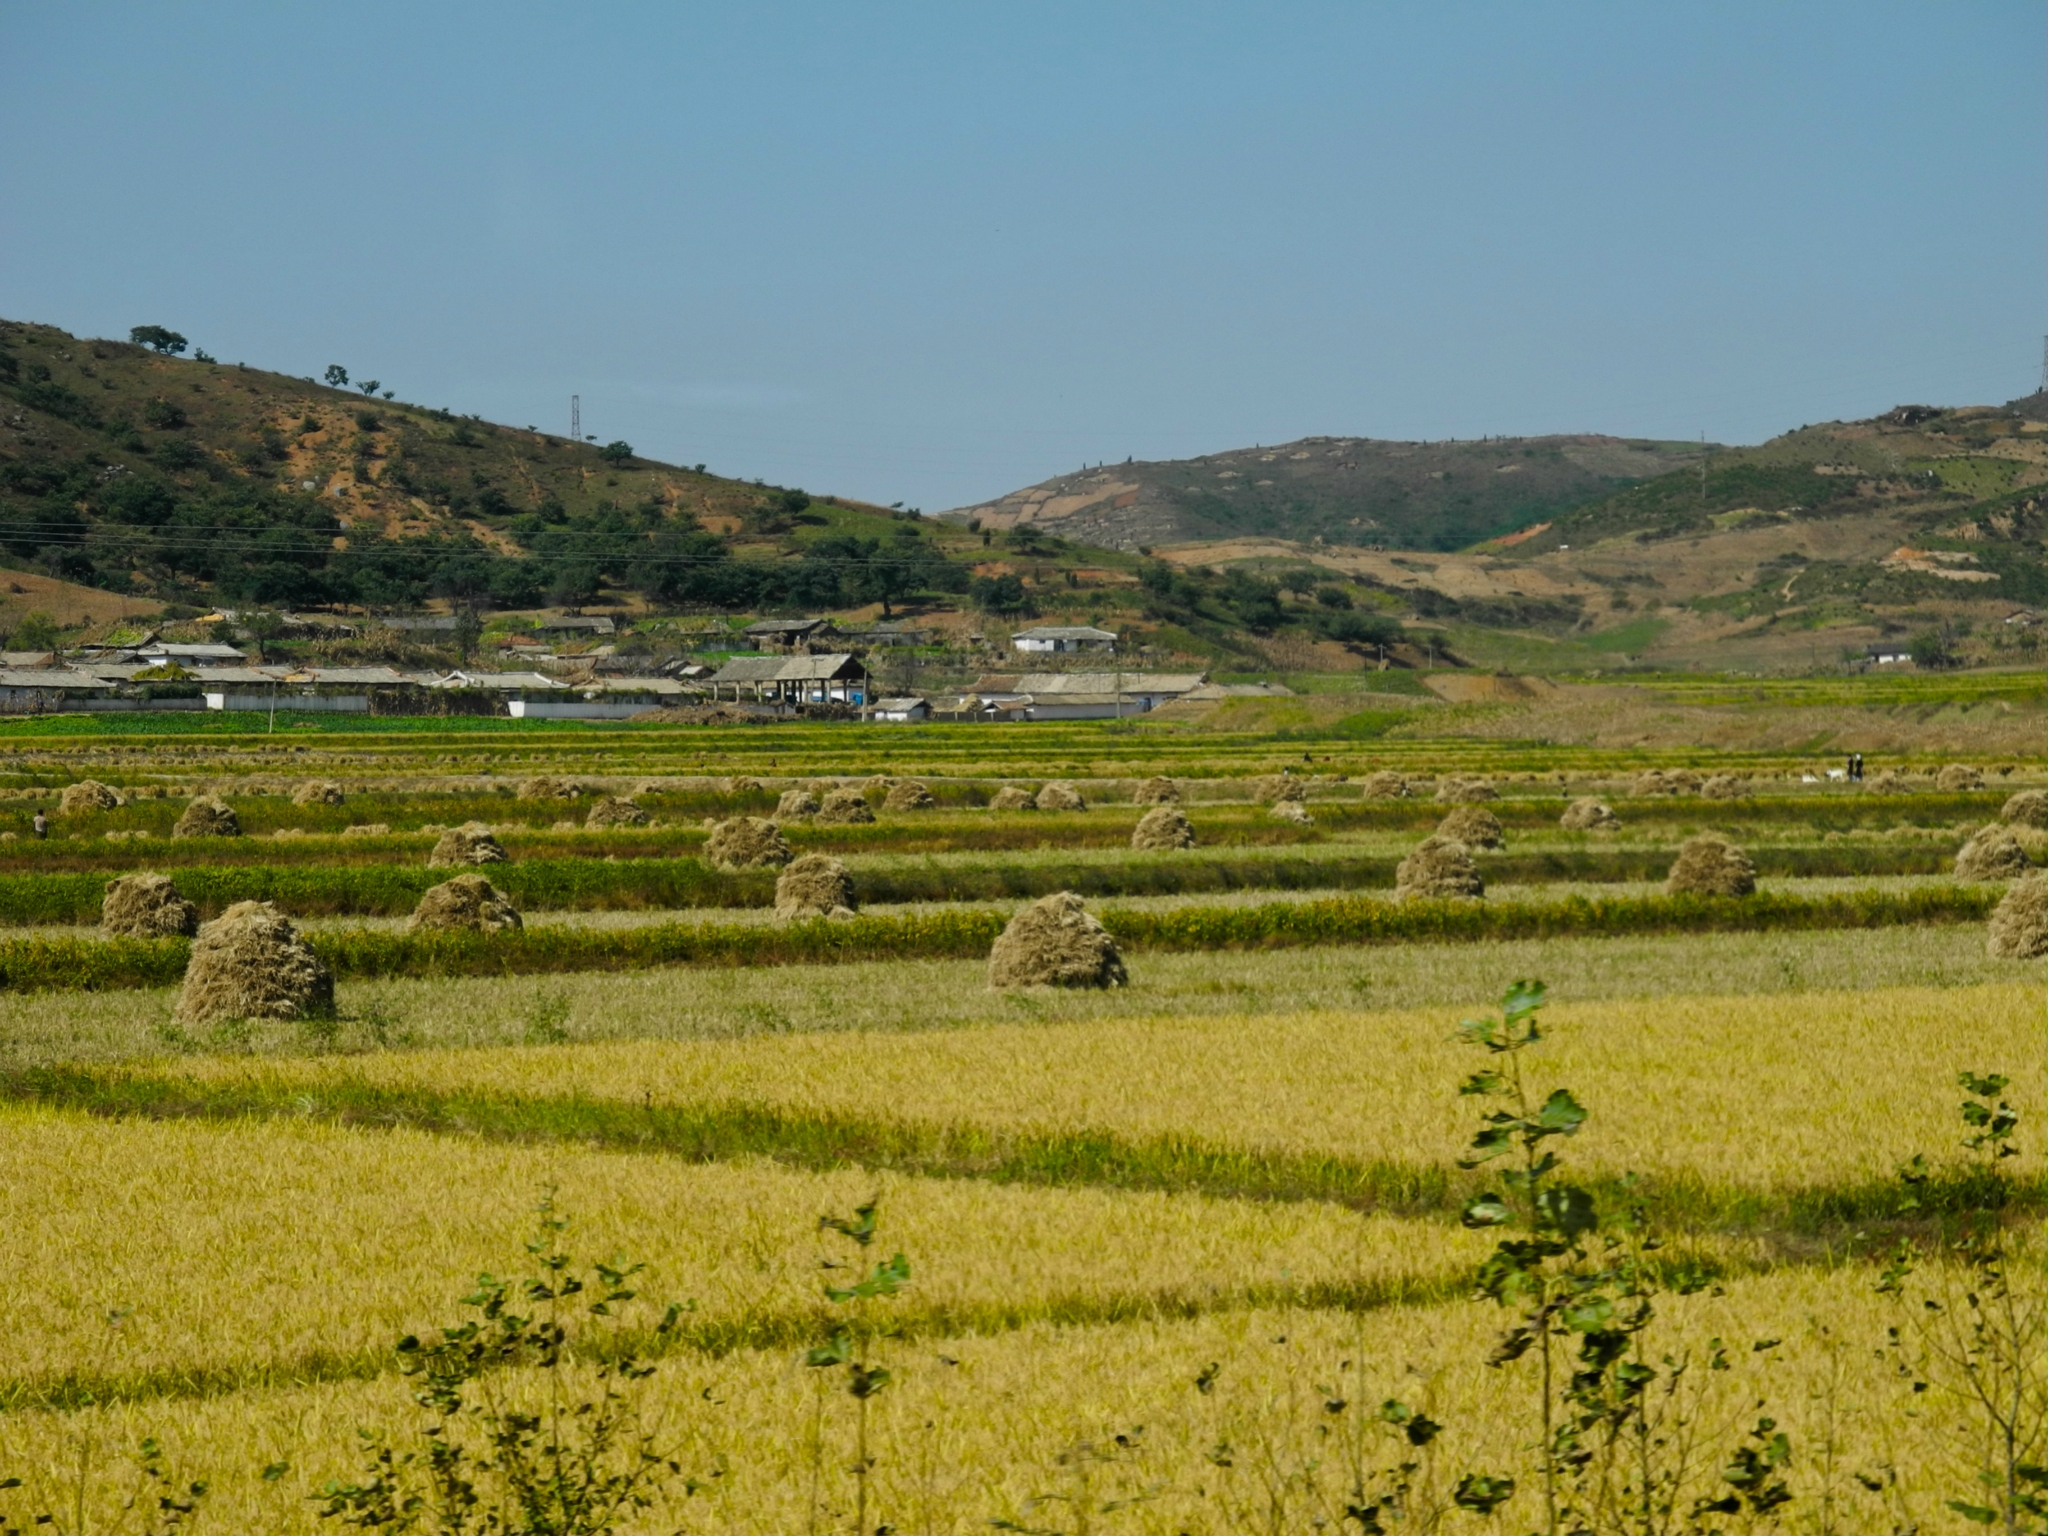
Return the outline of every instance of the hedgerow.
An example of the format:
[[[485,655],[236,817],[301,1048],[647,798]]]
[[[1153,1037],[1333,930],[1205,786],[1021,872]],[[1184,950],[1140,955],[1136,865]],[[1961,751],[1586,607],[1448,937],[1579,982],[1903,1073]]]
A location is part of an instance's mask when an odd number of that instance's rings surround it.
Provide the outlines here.
[[[1392,855],[1339,858],[1249,858],[1184,853],[1145,861],[937,866],[855,871],[856,893],[862,905],[1031,898],[1066,889],[1090,897],[1189,895],[1255,890],[1363,890],[1391,888],[1397,861]],[[767,907],[774,903],[773,875],[757,871],[724,872],[694,858],[586,859],[529,860],[495,867],[492,880],[522,910],[599,910]],[[269,900],[294,916],[395,916],[411,911],[424,891],[447,876],[417,865],[386,863],[350,866],[202,865],[175,868],[178,890],[210,917],[239,900]],[[1759,848],[1751,856],[1761,874],[1796,878],[1942,874],[1953,860],[1945,848],[1918,844]],[[1492,884],[1661,880],[1673,854],[1662,848],[1563,850],[1482,858],[1482,872]],[[0,875],[0,925],[97,923],[106,872]]]
[[[1390,901],[1356,896],[1245,907],[1202,906],[1160,911],[1106,910],[1101,918],[1121,947],[1141,951],[1207,950],[1866,927],[1983,921],[2000,893],[1983,887],[1942,885],[1899,894],[1871,889],[1812,897],[1765,893],[1746,898],[1666,897],[1571,898],[1553,902]],[[984,956],[1009,918],[1003,910],[965,909],[783,925],[674,923],[622,929],[533,928],[497,934],[351,929],[309,936],[321,959],[341,978],[488,976],[688,966],[828,964],[889,959],[963,959]],[[182,975],[187,940],[29,939],[0,942],[0,990],[99,990],[170,985]]]

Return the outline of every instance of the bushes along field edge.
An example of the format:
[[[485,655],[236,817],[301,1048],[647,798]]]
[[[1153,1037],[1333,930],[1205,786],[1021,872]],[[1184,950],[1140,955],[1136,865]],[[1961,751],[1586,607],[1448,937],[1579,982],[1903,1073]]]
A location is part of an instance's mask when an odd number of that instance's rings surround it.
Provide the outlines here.
[[[1936,886],[1900,894],[1869,889],[1811,897],[1769,893],[1748,897],[1574,897],[1554,902],[1388,901],[1358,896],[1244,907],[1186,907],[1163,911],[1106,910],[1100,918],[1120,948],[1140,952],[1428,942],[1449,943],[1594,936],[1847,928],[1985,921],[2003,891],[1993,887]],[[677,923],[613,930],[558,928],[499,933],[344,930],[311,935],[312,948],[338,979],[512,975],[685,966],[828,964],[887,959],[984,958],[1011,914],[983,908],[778,925]],[[173,986],[182,976],[190,943],[181,939],[79,939],[66,937],[0,941],[0,991],[112,990]]]
[[[1218,850],[1176,854],[1153,863],[1002,864],[854,871],[860,905],[1039,897],[1065,889],[1090,897],[1186,895],[1252,890],[1391,890],[1399,859],[1391,855],[1336,859],[1235,857]],[[490,865],[491,880],[524,911],[746,908],[774,906],[774,870],[722,872],[693,857],[637,860],[553,859]],[[403,863],[362,866],[165,865],[182,895],[209,917],[240,900],[268,900],[293,916],[404,916],[447,872]],[[1953,860],[1945,848],[1928,844],[1877,847],[1848,845],[1760,848],[1751,853],[1759,874],[1782,879],[1946,874]],[[1568,850],[1482,857],[1481,870],[1489,884],[1647,881],[1662,878],[1672,856],[1667,849]],[[69,873],[0,875],[0,925],[91,924],[99,921],[107,874]]]

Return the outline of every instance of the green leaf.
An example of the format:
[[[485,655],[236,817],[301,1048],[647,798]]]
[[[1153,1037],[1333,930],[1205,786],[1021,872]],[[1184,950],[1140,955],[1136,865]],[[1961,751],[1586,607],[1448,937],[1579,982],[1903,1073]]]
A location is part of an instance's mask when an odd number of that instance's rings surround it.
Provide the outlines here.
[[[803,1364],[812,1368],[829,1368],[844,1364],[851,1358],[851,1338],[844,1328],[836,1330],[824,1343],[806,1351]]]
[[[1490,1515],[1513,1495],[1516,1483],[1512,1477],[1470,1473],[1460,1479],[1453,1493],[1453,1502],[1458,1507],[1483,1516]]]
[[[1591,1194],[1577,1186],[1559,1186],[1544,1190],[1539,1194],[1537,1204],[1539,1226],[1573,1238],[1596,1229],[1598,1225],[1597,1207]]]
[[[1480,1229],[1503,1225],[1512,1220],[1512,1214],[1502,1197],[1488,1193],[1475,1196],[1465,1202],[1461,1215],[1462,1225],[1469,1229]]]
[[[1945,1504],[1949,1509],[1976,1523],[1987,1525],[1995,1523],[1998,1517],[1993,1509],[1970,1504],[1959,1500],[1950,1500]]]
[[[1547,1134],[1573,1135],[1588,1118],[1588,1113],[1566,1089],[1557,1089],[1549,1096],[1536,1119],[1536,1124]]]

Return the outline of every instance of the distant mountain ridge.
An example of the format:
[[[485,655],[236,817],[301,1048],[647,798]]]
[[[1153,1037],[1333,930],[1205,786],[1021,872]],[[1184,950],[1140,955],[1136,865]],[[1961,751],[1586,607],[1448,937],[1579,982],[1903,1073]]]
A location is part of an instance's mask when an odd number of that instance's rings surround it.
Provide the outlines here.
[[[1029,526],[1084,543],[1125,550],[1199,540],[1258,536],[1334,544],[1452,551],[1557,516],[1688,464],[1719,446],[1585,435],[1416,442],[1322,436],[1181,460],[1137,461],[1076,471],[940,516],[997,529]]]

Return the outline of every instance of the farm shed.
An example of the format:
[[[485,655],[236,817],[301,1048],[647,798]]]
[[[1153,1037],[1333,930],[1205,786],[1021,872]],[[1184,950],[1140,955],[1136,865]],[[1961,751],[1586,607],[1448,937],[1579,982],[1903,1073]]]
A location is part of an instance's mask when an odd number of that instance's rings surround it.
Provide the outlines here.
[[[1011,643],[1014,650],[1028,653],[1114,652],[1119,636],[1115,633],[1090,626],[1040,626],[1014,634]]]
[[[714,700],[722,698],[725,687],[732,687],[735,702],[750,694],[757,701],[808,703],[841,702],[856,705],[866,702],[867,670],[861,661],[849,653],[823,655],[779,657],[739,657],[731,659],[707,681]]]

